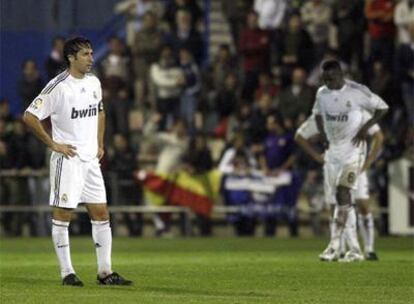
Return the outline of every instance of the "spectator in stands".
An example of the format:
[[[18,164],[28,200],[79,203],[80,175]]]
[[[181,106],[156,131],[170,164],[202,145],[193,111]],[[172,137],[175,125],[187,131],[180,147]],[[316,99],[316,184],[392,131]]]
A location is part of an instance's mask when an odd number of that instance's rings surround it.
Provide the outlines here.
[[[211,151],[208,146],[206,137],[202,134],[198,133],[192,138],[189,143],[189,149],[184,157],[184,161],[187,165],[186,168],[190,174],[194,175],[198,175],[202,181],[202,184],[205,189],[207,194],[210,199],[213,199],[213,194],[212,186],[209,180],[204,174],[213,169],[213,161]],[[197,220],[201,236],[211,236],[211,222],[210,218],[199,214],[197,216]]]
[[[275,233],[276,225],[279,219],[283,216],[287,219],[291,236],[298,236],[298,226],[296,205],[300,189],[300,185],[297,174],[294,172],[293,167],[295,160],[295,153],[293,137],[293,132],[289,132],[284,129],[283,121],[279,115],[269,115],[266,120],[268,133],[263,143],[263,155],[260,159],[260,165],[263,172],[269,176],[276,176],[283,172],[290,172],[292,177],[291,185],[283,186],[278,188],[269,203],[273,207],[265,219],[265,236],[273,236]]]
[[[387,103],[391,105],[395,105],[395,101],[396,97],[394,93],[393,82],[391,71],[380,61],[374,61],[372,68],[372,73],[368,85],[371,90],[376,94],[380,96],[383,100],[387,100]],[[389,112],[392,112],[396,109],[394,109]],[[388,117],[389,115],[392,113],[388,113]]]
[[[150,66],[150,75],[156,102],[156,110],[161,116],[159,129],[164,130],[169,127],[172,123],[179,115],[180,95],[181,97],[182,88],[185,84],[185,78],[181,68],[177,65],[173,56],[172,47],[165,45],[161,48],[159,60]]]
[[[48,152],[45,145],[35,136],[31,133],[27,133],[25,138],[27,152],[26,155],[27,167],[24,171],[28,172],[27,183],[28,191],[30,199],[29,202],[32,206],[42,206],[49,198],[49,180],[48,175],[47,154]],[[49,236],[51,229],[51,225],[49,217],[46,213],[31,213],[29,216],[30,231],[32,236]]]
[[[311,37],[315,48],[315,54],[314,59],[319,60],[329,46],[329,30],[331,23],[332,14],[330,6],[321,0],[308,0],[301,8],[301,17],[307,31]]]
[[[251,1],[241,0],[235,0],[231,1],[221,1],[222,9],[230,25],[232,37],[234,42],[238,42],[240,38],[239,36],[243,27],[244,27],[245,21],[248,13],[251,8]]]
[[[251,103],[258,81],[258,76],[260,72],[269,69],[270,53],[270,39],[268,33],[258,27],[258,16],[256,12],[250,11],[247,16],[246,26],[242,31],[240,35],[239,48],[240,55],[243,61],[243,66],[244,80],[242,97]]]
[[[111,191],[113,200],[117,200],[111,202],[112,204],[131,205],[136,205],[140,200],[140,193],[132,177],[133,173],[138,167],[137,165],[136,154],[130,147],[127,138],[122,134],[118,133],[113,136],[113,151],[108,154],[108,162]],[[137,236],[142,234],[142,219],[140,215],[136,213],[124,213],[123,216],[125,222],[130,236]]]
[[[7,130],[10,124],[14,122],[14,120],[15,120],[13,115],[11,112],[9,103],[8,99],[4,98],[0,100],[0,118],[3,119],[6,124],[6,130]]]
[[[288,4],[286,0],[254,0],[254,9],[258,14],[259,17],[258,22],[260,28],[264,30],[269,30],[274,31],[280,29],[283,24],[284,19],[288,8]]]
[[[377,60],[383,61],[387,68],[391,68],[392,67],[394,48],[395,28],[393,20],[394,16],[394,11],[395,5],[393,0],[367,0],[365,7],[365,16],[368,21],[368,30],[370,41],[369,61],[370,65]]]
[[[230,146],[227,147],[224,151],[218,166],[219,171],[224,174],[230,174],[235,172],[235,158],[238,153],[243,153],[246,157],[249,168],[257,169],[258,167],[257,162],[254,155],[251,151],[245,140],[244,134],[240,132],[236,132]]]
[[[408,115],[409,125],[414,126],[414,22],[409,25],[410,42],[399,46],[397,54],[397,71],[399,82],[401,85],[401,91],[403,99]]]
[[[5,178],[6,186],[9,195],[8,203],[13,206],[22,205],[26,205],[30,200],[27,184],[27,177],[17,175],[17,170],[21,170],[26,168],[28,164],[27,161],[27,157],[29,154],[28,148],[26,143],[27,137],[27,133],[23,123],[19,120],[15,120],[11,125],[10,133],[6,135],[6,141],[7,153],[9,156],[8,163],[9,161],[10,169],[14,170],[15,175]],[[7,234],[14,236],[21,236],[24,223],[30,222],[27,214],[5,214],[4,226]]]
[[[158,58],[158,54],[162,41],[162,32],[159,30],[157,17],[151,10],[143,16],[142,28],[136,33],[132,49],[134,67],[135,85],[134,83],[135,100],[138,105],[142,107],[145,101],[145,97],[147,96],[148,87],[149,69],[151,65],[156,62]]]
[[[276,42],[276,46],[279,51],[279,56],[278,63],[281,67],[281,76],[282,86],[286,86],[289,82],[292,70],[297,66],[303,67],[307,72],[311,69],[314,63],[313,43],[309,35],[302,27],[300,15],[296,14],[293,14],[289,17],[287,29],[281,32],[280,39]]]
[[[112,137],[116,134],[121,134],[128,137],[129,131],[128,118],[131,105],[131,101],[129,96],[129,92],[128,87],[124,86],[118,90],[116,96],[105,98],[104,101],[104,105],[106,112],[106,130],[105,135],[108,142],[112,142]]]
[[[197,64],[201,65],[203,57],[203,41],[200,33],[197,29],[192,27],[192,16],[190,12],[186,10],[178,10],[176,14],[176,27],[165,38],[167,43],[173,47],[174,54],[178,55],[179,50],[182,48],[187,48],[192,54]]]
[[[188,151],[188,142],[187,131],[185,123],[183,120],[176,120],[169,132],[157,132],[157,126],[163,118],[160,114],[155,113],[146,124],[144,130],[144,135],[158,147],[158,158],[155,170],[156,173],[166,176],[173,177],[182,167],[185,153]],[[169,232],[169,214],[162,218],[159,214],[154,217],[154,222],[156,229],[156,233],[159,237]],[[165,204],[168,204],[168,194],[167,197]]]
[[[143,25],[146,13],[150,11],[157,16],[158,20],[163,15],[164,11],[164,4],[162,0],[125,0],[116,4],[114,11],[118,14],[124,14],[126,17],[126,42],[128,46],[132,46],[134,44],[135,36],[136,32],[140,31]]]
[[[109,52],[102,60],[99,66],[99,73],[104,82],[113,81],[120,82],[124,84],[129,85],[131,80],[131,61],[124,42],[120,38],[116,36],[112,36],[107,40]]]
[[[252,126],[251,116],[252,112],[252,105],[249,103],[240,103],[233,113],[229,116],[227,125],[226,136],[226,142],[231,142],[235,137],[237,133],[242,133],[246,141],[250,143],[251,141],[250,131],[253,127]]]
[[[183,48],[179,50],[179,60],[181,69],[185,79],[185,83],[183,89],[180,102],[180,117],[186,122],[188,129],[190,135],[194,133],[195,129],[195,114],[198,107],[198,102],[199,94],[201,87],[200,73],[197,65],[194,61],[193,57],[189,49]]]
[[[414,23],[414,0],[402,0],[395,6],[394,22],[397,27],[398,33],[398,43],[401,44],[410,43],[410,37],[409,28],[410,24]]]
[[[178,26],[179,20],[178,22],[177,15],[178,11],[184,11],[188,12],[191,17],[190,24],[190,29],[199,29],[201,25],[203,12],[202,11],[196,0],[170,0],[167,4],[165,10],[164,19],[167,23],[170,31],[175,31],[179,25]]]
[[[278,109],[281,114],[286,128],[290,130],[295,129],[309,116],[313,105],[315,92],[313,89],[306,84],[306,71],[302,68],[297,68],[293,69],[291,85],[282,91],[280,95]]]
[[[22,75],[18,83],[18,92],[21,98],[22,105],[23,109],[26,109],[34,99],[41,91],[44,85],[39,72],[35,61],[31,59],[27,59],[29,60],[25,60],[22,66]]]
[[[280,92],[280,87],[274,83],[273,78],[271,73],[266,71],[262,71],[259,75],[258,87],[256,88],[255,93],[255,101],[260,100],[263,94],[266,94],[270,95],[273,100],[278,97],[278,96]]]
[[[349,65],[351,65],[354,58],[358,68],[362,68],[363,58],[364,15],[364,10],[363,1],[357,0],[349,0],[347,1],[335,1],[333,7],[332,18],[337,30],[337,38],[339,57]]]
[[[275,114],[276,110],[275,108],[275,104],[270,95],[266,94],[263,94],[257,103],[257,108],[254,109],[250,118],[250,124],[251,128],[249,134],[251,137],[251,143],[262,143],[267,133],[267,117]]]
[[[56,76],[66,68],[66,65],[63,56],[63,48],[65,39],[60,36],[58,36],[53,39],[51,52],[47,58],[45,63],[45,67],[47,72],[48,80],[52,79]]]
[[[219,45],[219,48],[217,54],[213,60],[211,64],[208,69],[208,73],[206,81],[211,91],[216,92],[224,86],[226,76],[230,73],[235,73],[237,76],[238,70],[238,63],[235,57],[231,53],[230,46],[226,44]]]
[[[238,79],[234,73],[229,73],[225,78],[224,82],[224,86],[219,89],[214,99],[214,109],[218,117],[218,124],[215,130],[215,135],[224,138],[226,135],[227,126],[228,122],[228,117],[239,107],[240,101],[240,91],[238,85]]]

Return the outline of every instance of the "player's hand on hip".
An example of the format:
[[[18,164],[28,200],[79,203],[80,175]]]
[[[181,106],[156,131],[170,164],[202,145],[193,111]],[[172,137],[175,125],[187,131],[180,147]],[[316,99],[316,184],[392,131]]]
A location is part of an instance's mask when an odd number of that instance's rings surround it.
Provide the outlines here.
[[[315,161],[318,162],[318,163],[323,165],[325,161],[324,160],[324,154],[319,154],[315,157]]]
[[[105,153],[103,148],[102,147],[98,147],[97,158],[100,160],[103,158],[104,154]]]
[[[357,146],[362,142],[366,141],[367,131],[365,128],[361,128],[352,140],[352,143],[356,146]]]
[[[51,149],[55,152],[63,154],[66,158],[73,157],[77,155],[76,151],[76,147],[68,144],[64,144],[54,143]]]

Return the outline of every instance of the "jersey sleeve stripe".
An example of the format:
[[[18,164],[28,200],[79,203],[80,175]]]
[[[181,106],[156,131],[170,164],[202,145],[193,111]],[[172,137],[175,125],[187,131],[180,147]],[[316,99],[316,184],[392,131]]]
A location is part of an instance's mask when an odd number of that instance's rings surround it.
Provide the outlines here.
[[[51,84],[44,89],[41,93],[42,94],[50,94],[55,87],[61,82],[66,79],[69,75],[68,71],[67,73],[66,71],[65,73],[61,75],[57,78],[56,77],[56,81]]]
[[[65,72],[67,71],[63,72],[57,76],[51,81],[48,84],[42,91],[41,94],[45,94],[43,93],[50,89],[53,85],[63,77],[65,76],[67,72]]]

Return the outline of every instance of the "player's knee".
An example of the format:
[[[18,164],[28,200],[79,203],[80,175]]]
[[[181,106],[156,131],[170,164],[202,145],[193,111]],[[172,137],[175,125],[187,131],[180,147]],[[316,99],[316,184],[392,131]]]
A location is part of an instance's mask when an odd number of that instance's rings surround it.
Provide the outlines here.
[[[359,212],[363,215],[367,215],[368,214],[370,210],[369,209],[368,201],[366,200],[357,200],[357,204]]]
[[[105,205],[105,207],[94,208],[90,208],[89,211],[90,218],[95,221],[104,221],[109,220],[109,214],[108,210]]]
[[[72,209],[58,208],[54,208],[53,210],[53,214],[52,216],[54,220],[62,221],[66,222],[70,222],[71,221],[72,213]]]
[[[342,186],[338,186],[336,196],[337,201],[339,205],[347,205],[351,204],[351,193],[349,188]]]

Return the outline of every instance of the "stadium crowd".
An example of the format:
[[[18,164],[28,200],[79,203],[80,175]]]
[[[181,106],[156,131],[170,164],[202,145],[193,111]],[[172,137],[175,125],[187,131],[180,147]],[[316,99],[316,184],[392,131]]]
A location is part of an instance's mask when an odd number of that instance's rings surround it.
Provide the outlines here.
[[[248,0],[218,1],[229,26],[232,43],[219,45],[215,54],[208,56],[209,15],[199,2],[191,0],[126,0],[114,7],[115,14],[125,14],[127,30],[126,40],[114,35],[107,40],[107,55],[96,63],[95,71],[102,83],[103,97],[107,120],[106,129],[106,154],[102,166],[106,178],[109,204],[146,204],[140,187],[133,177],[134,171],[145,169],[168,175],[184,170],[196,176],[217,167],[226,176],[241,176],[256,171],[265,176],[277,177],[283,172],[290,172],[291,185],[280,187],[268,202],[272,208],[256,211],[246,209],[244,213],[227,217],[239,235],[253,235],[258,218],[265,222],[265,235],[272,236],[279,220],[286,220],[292,237],[298,234],[297,201],[300,193],[307,199],[314,213],[319,213],[323,202],[321,168],[295,147],[294,134],[299,125],[310,115],[319,81],[319,69],[321,61],[331,58],[339,60],[348,77],[366,85],[390,105],[390,110],[381,126],[386,138],[382,153],[370,172],[372,187],[380,207],[387,207],[387,166],[389,162],[413,151],[414,131],[414,0],[369,0],[327,1],[319,0]],[[39,93],[47,82],[64,69],[63,50],[64,37],[55,37],[49,57],[42,63],[29,59],[22,64],[18,88],[21,101],[9,100],[5,96],[0,102],[0,205],[41,205],[48,201],[47,150],[24,126],[20,115],[11,115],[8,102],[21,102],[24,110]],[[41,215],[2,213],[1,218],[3,234],[21,236],[23,223],[30,223],[32,235],[45,235],[49,225],[45,217],[39,225]],[[229,191],[222,189],[222,200],[229,205],[247,205],[258,198],[247,191]],[[139,214],[122,214],[131,235],[139,235],[142,230]],[[203,219],[201,233],[210,234],[209,222]],[[73,226],[74,232],[86,232],[80,216],[80,224]],[[39,64],[45,64],[47,75],[40,75]],[[381,232],[387,231],[385,215],[381,221]],[[320,227],[315,223],[314,232],[320,234]]]

